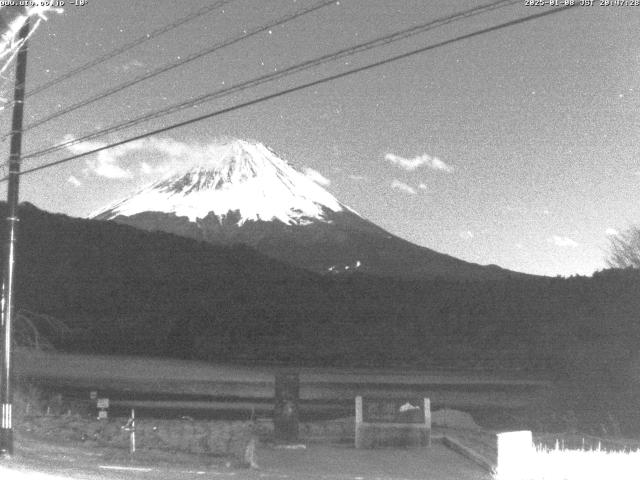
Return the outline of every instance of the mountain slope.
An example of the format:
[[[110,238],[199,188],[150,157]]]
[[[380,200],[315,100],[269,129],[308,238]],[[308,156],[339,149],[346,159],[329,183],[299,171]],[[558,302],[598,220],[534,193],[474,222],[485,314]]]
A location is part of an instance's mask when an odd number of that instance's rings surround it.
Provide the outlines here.
[[[510,275],[521,275],[493,266],[480,266],[412,244],[387,232],[359,215],[317,184],[293,168],[262,144],[236,140],[223,145],[209,167],[198,167],[165,178],[92,215],[95,219],[110,220],[148,230],[168,232],[221,245],[246,244],[265,254],[303,268],[322,273],[340,273],[358,271],[379,275],[407,278],[441,277],[479,279],[500,278]]]

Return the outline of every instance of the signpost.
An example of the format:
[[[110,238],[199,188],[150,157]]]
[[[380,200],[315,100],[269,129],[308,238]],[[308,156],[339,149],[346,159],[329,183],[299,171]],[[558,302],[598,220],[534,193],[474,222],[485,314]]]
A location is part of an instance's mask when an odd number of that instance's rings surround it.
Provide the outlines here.
[[[400,399],[388,398],[373,398],[358,396],[355,401],[356,414],[355,435],[355,448],[371,448],[379,446],[430,446],[431,419],[430,402],[429,398],[404,398]]]
[[[108,398],[98,398],[97,401],[98,415],[98,419],[102,420],[106,420],[108,417],[109,400]]]
[[[122,427],[124,431],[128,431],[130,435],[130,440],[129,444],[130,448],[130,453],[131,455],[135,454],[136,448],[136,439],[135,434],[136,430],[135,415],[135,410],[131,408],[131,414],[126,424]]]

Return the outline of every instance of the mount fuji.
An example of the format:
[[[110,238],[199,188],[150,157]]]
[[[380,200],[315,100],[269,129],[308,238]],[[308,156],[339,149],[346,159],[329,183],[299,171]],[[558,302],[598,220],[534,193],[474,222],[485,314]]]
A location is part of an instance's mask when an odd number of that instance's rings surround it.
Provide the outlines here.
[[[114,221],[150,231],[163,231],[220,245],[246,244],[269,256],[306,269],[322,273],[337,274],[356,271],[377,275],[407,278],[451,278],[490,279],[519,274],[493,266],[483,266],[467,262],[411,243],[389,233],[359,215],[305,175],[296,170],[263,144],[238,140],[223,143],[206,166],[198,166],[162,179],[91,215],[93,219]]]

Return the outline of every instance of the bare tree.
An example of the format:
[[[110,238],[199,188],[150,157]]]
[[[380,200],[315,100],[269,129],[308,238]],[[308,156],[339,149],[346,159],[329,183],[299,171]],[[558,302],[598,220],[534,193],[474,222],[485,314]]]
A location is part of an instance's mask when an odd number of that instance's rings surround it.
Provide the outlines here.
[[[611,251],[607,260],[607,264],[613,268],[640,268],[640,226],[630,227],[626,232],[611,237],[609,250]]]
[[[62,338],[69,334],[70,330],[64,322],[52,316],[33,312],[25,309],[20,309],[17,313],[17,318],[14,340],[17,345],[29,347],[41,350],[50,350],[54,349],[53,342]]]

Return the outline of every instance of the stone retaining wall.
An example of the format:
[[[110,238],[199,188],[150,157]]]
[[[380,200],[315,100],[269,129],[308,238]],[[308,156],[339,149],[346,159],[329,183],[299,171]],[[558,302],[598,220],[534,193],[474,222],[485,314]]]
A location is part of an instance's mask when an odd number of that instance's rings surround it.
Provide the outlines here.
[[[244,457],[244,452],[252,437],[252,426],[250,422],[230,421],[156,420],[138,419],[136,423],[136,441],[138,448],[153,448],[166,450],[181,451],[192,453],[224,456],[229,455],[240,458]],[[128,447],[129,433],[121,428],[123,422],[111,422],[103,426],[101,434],[111,442],[116,442]]]
[[[240,463],[246,463],[247,450],[253,439],[254,426],[251,422],[231,421],[195,421],[186,419],[170,420],[136,419],[136,449],[152,449],[218,456],[232,457]],[[125,449],[129,448],[130,433],[122,428],[127,419],[117,418],[106,420],[98,420],[77,415],[49,416],[24,416],[19,425],[18,429],[43,437],[54,437],[73,442],[95,442],[100,445],[106,445]]]

